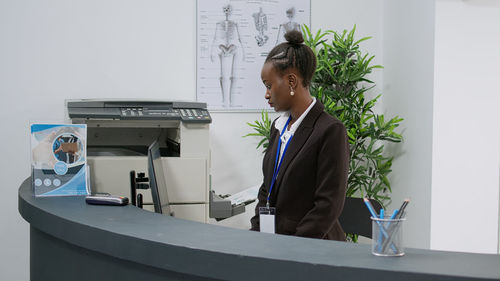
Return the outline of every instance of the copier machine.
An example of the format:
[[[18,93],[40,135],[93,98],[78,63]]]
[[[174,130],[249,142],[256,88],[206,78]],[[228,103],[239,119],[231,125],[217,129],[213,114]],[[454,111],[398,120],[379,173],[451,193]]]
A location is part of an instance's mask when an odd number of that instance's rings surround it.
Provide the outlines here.
[[[171,209],[175,217],[208,223],[209,218],[223,219],[244,212],[244,205],[231,205],[230,201],[217,196],[211,189],[210,180],[209,124],[212,120],[205,103],[189,102],[118,100],[66,100],[67,115],[73,124],[87,124],[87,162],[90,169],[90,184],[92,192],[104,192],[116,195],[130,196],[130,171],[134,171],[147,173],[147,149],[156,139],[160,143],[163,168],[167,184],[167,191]],[[146,190],[138,190],[144,198],[145,209],[153,210],[152,206],[147,204],[152,202],[151,191]]]

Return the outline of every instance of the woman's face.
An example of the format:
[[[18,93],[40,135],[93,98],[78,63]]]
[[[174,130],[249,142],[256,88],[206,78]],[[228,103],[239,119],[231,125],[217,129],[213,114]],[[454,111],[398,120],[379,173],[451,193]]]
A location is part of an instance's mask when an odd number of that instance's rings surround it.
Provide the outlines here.
[[[269,104],[277,111],[286,111],[290,109],[291,105],[290,85],[286,79],[286,74],[282,75],[273,67],[272,63],[268,62],[264,64],[261,73],[261,78],[266,88],[265,98],[267,99]]]

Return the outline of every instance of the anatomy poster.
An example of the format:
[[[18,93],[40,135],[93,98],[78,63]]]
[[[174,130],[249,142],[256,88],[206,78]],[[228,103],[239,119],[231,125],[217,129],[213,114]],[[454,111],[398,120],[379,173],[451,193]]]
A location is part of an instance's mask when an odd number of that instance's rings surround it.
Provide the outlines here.
[[[290,0],[286,1],[276,0],[197,0],[197,100],[208,104],[208,109],[225,110],[261,110],[269,107],[264,97],[265,89],[260,77],[261,68],[269,51],[275,46],[285,41],[284,34],[289,30],[295,29],[300,31],[303,24],[310,25],[310,0]]]

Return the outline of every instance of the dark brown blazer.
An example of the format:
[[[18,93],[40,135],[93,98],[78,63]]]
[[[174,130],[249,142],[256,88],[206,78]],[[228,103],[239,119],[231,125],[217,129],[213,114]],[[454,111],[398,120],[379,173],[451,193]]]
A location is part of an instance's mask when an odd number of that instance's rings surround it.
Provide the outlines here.
[[[345,235],[339,223],[338,219],[342,211],[346,192],[349,163],[349,147],[345,126],[338,120],[324,112],[324,106],[317,100],[294,134],[284,158],[274,187],[270,197],[270,206],[276,208],[275,227],[275,233],[332,240],[345,240]],[[255,215],[251,220],[252,230],[258,231],[260,229],[258,208],[266,205],[266,200],[271,182],[274,169],[274,165],[280,133],[272,123],[271,136],[268,149],[263,160],[263,169],[264,181],[259,191]]]

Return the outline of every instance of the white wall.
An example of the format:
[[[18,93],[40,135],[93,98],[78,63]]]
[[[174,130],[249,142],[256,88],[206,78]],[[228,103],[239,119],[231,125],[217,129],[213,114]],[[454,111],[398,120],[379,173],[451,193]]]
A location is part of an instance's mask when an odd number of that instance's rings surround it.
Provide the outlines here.
[[[500,98],[498,87],[500,76],[500,2],[493,0],[460,1],[438,0],[436,6],[435,63],[433,154],[433,181],[432,198],[431,247],[436,249],[491,253],[497,253],[498,239],[498,222],[500,127],[498,109]]]
[[[407,1],[387,0],[384,4],[383,80],[384,106],[388,115],[397,114],[405,118],[402,126],[405,139],[402,146],[391,146],[391,150],[399,156],[395,159],[391,181],[393,189],[393,208],[408,196],[412,199],[405,229],[405,241],[408,246],[457,251],[496,253],[498,249],[499,209],[499,171],[500,129],[496,107],[500,100],[496,85],[500,75],[498,69],[500,58],[498,51],[500,44],[500,2],[492,0],[472,0],[468,1],[448,0]]]
[[[405,224],[404,235],[405,243],[408,247],[429,248],[430,244],[430,222],[431,186],[432,172],[431,168],[432,142],[433,80],[434,8],[434,0],[386,0],[384,4],[384,34],[383,63],[384,67],[383,96],[385,112],[388,118],[397,115],[404,119],[399,130],[403,133],[404,141],[400,144],[387,146],[395,157],[393,164],[393,171],[390,177],[393,192],[391,209],[398,208],[405,198],[411,199]]]
[[[359,39],[365,37],[372,37],[371,39],[361,43],[361,50],[376,57],[371,62],[376,65],[382,64],[383,44],[383,0],[353,0],[349,1],[343,0],[328,0],[330,1],[312,0],[312,20],[311,24],[314,31],[320,30],[332,30],[341,34],[344,29],[350,31],[356,24],[356,31],[355,36]],[[376,70],[369,76],[371,80],[376,82],[376,86],[367,94],[374,97],[382,92],[382,83],[383,71]],[[383,99],[376,105],[376,110],[383,105]]]
[[[196,1],[170,1],[158,0],[136,1],[131,0],[81,1],[49,0],[0,0],[0,95],[3,104],[0,113],[0,127],[2,131],[0,171],[3,181],[4,203],[0,205],[0,280],[29,280],[29,227],[17,212],[17,191],[21,182],[29,176],[29,148],[28,129],[29,121],[55,121],[64,119],[64,100],[72,98],[146,98],[194,100],[196,86],[195,37]],[[251,131],[245,124],[259,118],[260,113],[230,113],[214,112],[211,128],[212,182],[218,193],[231,193],[252,185],[259,184],[261,180],[261,152],[255,149],[256,139],[241,137]],[[358,36],[375,36],[363,46],[372,54],[381,57],[380,1],[330,1],[312,0],[313,28],[349,29],[356,23],[358,27]],[[248,228],[251,211],[221,223],[233,227]],[[381,73],[375,73],[376,78],[381,80]]]

